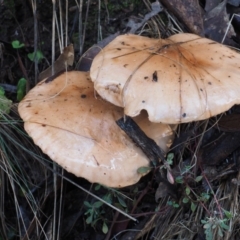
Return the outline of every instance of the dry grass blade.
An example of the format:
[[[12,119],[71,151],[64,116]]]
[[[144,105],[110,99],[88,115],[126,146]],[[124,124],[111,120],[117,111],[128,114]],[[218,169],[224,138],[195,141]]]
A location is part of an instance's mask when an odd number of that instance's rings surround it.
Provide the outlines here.
[[[1,204],[6,224],[1,226],[5,237],[8,236],[8,240],[12,234],[17,231],[22,237],[26,234],[32,214],[38,212],[40,199],[36,199],[34,194],[36,187],[42,184],[42,180],[48,176],[48,172],[41,163],[45,161],[38,148],[32,144],[29,138],[22,129],[21,124],[17,118],[13,118],[2,113],[0,123],[1,127],[0,134],[1,166],[1,179],[5,180],[1,183],[2,200]],[[10,212],[5,209],[10,209],[11,204],[15,205],[15,214],[12,208]],[[12,196],[8,201],[4,201],[4,195]],[[17,226],[12,220],[16,213],[17,217]],[[41,220],[38,220],[38,226],[42,228]],[[25,199],[27,204],[26,206],[21,199]],[[31,149],[24,147],[27,146],[32,146]],[[30,214],[26,213],[30,210]],[[10,226],[7,229],[6,226]]]

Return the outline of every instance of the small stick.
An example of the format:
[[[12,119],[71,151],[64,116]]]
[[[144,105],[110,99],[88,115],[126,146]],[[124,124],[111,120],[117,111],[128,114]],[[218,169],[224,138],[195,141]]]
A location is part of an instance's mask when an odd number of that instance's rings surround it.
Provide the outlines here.
[[[149,138],[131,118],[127,116],[124,117],[116,121],[117,125],[127,134],[138,147],[142,149],[142,150],[152,163],[155,166],[159,165],[159,160],[160,158],[163,162],[164,160],[164,152],[156,143],[153,139]]]

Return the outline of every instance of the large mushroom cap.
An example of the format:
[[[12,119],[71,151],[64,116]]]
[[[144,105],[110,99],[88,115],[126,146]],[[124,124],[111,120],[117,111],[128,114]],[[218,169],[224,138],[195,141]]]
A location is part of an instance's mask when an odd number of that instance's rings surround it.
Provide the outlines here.
[[[137,173],[137,168],[149,165],[149,161],[143,153],[114,122],[123,116],[123,109],[115,106],[94,95],[93,83],[89,79],[88,73],[76,72],[67,72],[52,80],[44,80],[29,92],[20,104],[18,110],[24,122],[25,129],[39,147],[53,160],[59,164],[68,171],[78,176],[86,178],[90,181],[100,183],[112,187],[121,187],[133,184],[140,179],[141,175]],[[162,137],[165,139],[161,146],[166,149],[166,143],[170,141],[172,136],[171,128],[167,125],[150,123],[145,116],[137,118],[143,130],[159,144]],[[150,129],[153,128],[154,132]]]
[[[91,77],[94,82],[94,87],[101,96],[114,104],[125,108],[125,114],[133,117],[139,114],[142,109],[145,109],[148,113],[150,121],[156,122],[173,123],[180,123],[205,119],[225,111],[235,104],[240,103],[240,54],[223,45],[208,39],[192,34],[176,34],[167,39],[154,39],[133,35],[121,35],[114,40],[101,51],[94,59],[90,73]]]

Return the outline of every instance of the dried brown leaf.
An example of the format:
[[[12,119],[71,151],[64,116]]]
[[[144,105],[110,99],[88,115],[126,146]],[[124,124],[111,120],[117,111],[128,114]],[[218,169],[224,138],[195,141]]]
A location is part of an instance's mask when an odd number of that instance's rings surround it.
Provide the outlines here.
[[[74,49],[72,44],[70,44],[70,45],[64,48],[63,52],[58,58],[55,62],[54,65],[54,72],[55,74],[65,70],[68,66],[72,66],[73,65],[74,57]],[[48,77],[52,76],[52,65],[45,70],[39,74],[39,78],[37,79],[40,81]]]
[[[164,5],[168,11],[172,12],[174,16],[176,16],[178,20],[184,24],[190,32],[200,35],[203,35],[203,21],[201,12],[201,8],[198,2],[199,1],[193,0],[161,0],[161,1]]]
[[[227,29],[229,22],[229,18],[226,9],[226,0],[223,1],[216,6],[204,14],[204,32],[205,36],[209,38],[218,42],[222,42],[222,41],[227,30]],[[233,45],[233,41],[230,38],[235,35],[235,33],[232,27],[230,27],[227,34],[226,39],[224,43],[229,45]]]

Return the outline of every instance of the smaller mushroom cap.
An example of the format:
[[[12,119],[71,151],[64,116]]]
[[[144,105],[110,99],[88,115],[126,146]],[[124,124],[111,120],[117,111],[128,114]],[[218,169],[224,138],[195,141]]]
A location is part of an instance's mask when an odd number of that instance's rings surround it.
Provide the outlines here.
[[[122,187],[136,183],[140,179],[141,175],[137,172],[138,167],[149,166],[149,161],[143,153],[117,125],[115,121],[123,116],[123,109],[115,106],[94,95],[93,83],[90,81],[88,73],[74,71],[63,74],[52,80],[44,80],[29,92],[19,105],[19,113],[23,120],[25,129],[35,142],[52,160],[56,162],[68,171],[78,176],[86,178],[91,182],[95,182],[103,184],[110,187]],[[137,120],[144,131],[159,144],[163,138],[162,147],[167,151],[167,145],[173,139],[172,129],[167,125],[150,123],[146,116],[139,116]]]
[[[90,72],[91,79],[93,80],[96,91],[106,100],[118,106],[124,107],[125,114],[132,117],[137,116],[144,108],[148,113],[150,121],[155,122],[161,122],[171,124],[202,120],[226,111],[235,104],[240,104],[240,54],[233,50],[223,45],[206,38],[202,38],[193,34],[176,34],[167,39],[152,39],[135,35],[123,35],[119,36],[104,48],[94,59]]]

